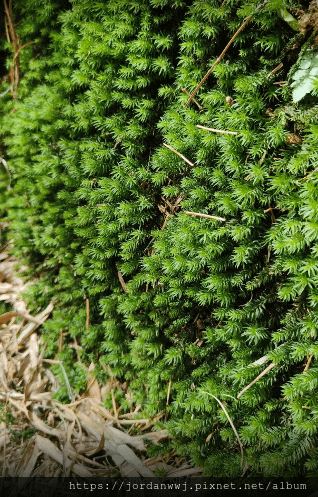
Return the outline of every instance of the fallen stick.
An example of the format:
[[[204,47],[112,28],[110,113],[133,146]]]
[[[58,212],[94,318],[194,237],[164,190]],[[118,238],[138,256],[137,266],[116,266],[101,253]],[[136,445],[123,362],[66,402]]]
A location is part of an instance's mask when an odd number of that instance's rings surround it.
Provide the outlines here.
[[[267,76],[268,79],[271,75],[272,75],[276,73],[277,71],[283,67],[283,63],[281,63],[271,71]]]
[[[203,107],[193,98],[194,103],[198,106],[199,110],[203,110]],[[184,88],[181,88],[181,91],[185,93],[190,97],[191,96],[189,92]]]
[[[163,145],[167,148],[174,152],[176,154],[181,158],[189,165],[192,167],[194,167],[194,164],[187,159],[187,158],[177,151],[172,147],[171,146],[164,143]]]
[[[237,398],[239,398],[254,384],[276,365],[278,363],[271,363],[268,367],[264,369],[260,375],[259,375],[248,385],[237,395]]]
[[[122,275],[119,269],[118,270],[118,278],[124,292],[126,293],[127,291],[126,285]]]
[[[249,16],[239,28],[228,43],[225,48],[209,70],[202,79],[190,96],[184,107],[185,108],[187,108],[193,98],[204,83],[213,70],[222,60],[224,56],[228,49],[237,37],[239,34],[253,17],[254,14],[253,14]],[[266,0],[256,8],[255,12],[256,12],[263,7],[268,3],[268,0]]]
[[[196,127],[209,131],[218,133],[225,134],[237,135],[239,133],[237,132],[223,130],[220,130],[203,126],[201,125],[196,125]]]
[[[243,465],[243,456],[244,458],[243,446],[240,439],[237,431],[230,417],[225,408],[219,399],[210,393],[205,391],[201,390],[201,392],[206,394],[214,398],[218,403],[221,407],[225,414],[231,426],[238,441],[240,447],[241,453],[241,468]]]
[[[71,390],[71,387],[62,361],[58,360],[47,359],[43,359],[43,362],[54,364],[58,364],[60,366],[65,382],[65,383],[70,401],[73,402],[74,402],[74,396]]]
[[[169,405],[170,393],[171,391],[172,379],[170,378],[168,386],[167,398],[166,403],[167,407]]]
[[[312,353],[310,353],[305,367],[303,373],[303,374],[306,373],[310,366],[311,362],[313,358]]]
[[[35,330],[44,323],[52,311],[54,307],[52,303],[50,303],[46,309],[35,318],[37,322],[32,322],[25,327],[17,339],[17,345],[19,345],[28,339]],[[25,319],[29,319],[26,317],[25,315]]]
[[[89,329],[90,317],[90,311],[89,300],[90,299],[86,298],[86,323],[85,327],[87,331]]]
[[[221,221],[226,221],[226,219],[219,217],[211,215],[210,215],[199,213],[189,211],[185,211],[184,210],[185,214],[194,216],[198,217],[202,217],[206,218],[213,219]]]

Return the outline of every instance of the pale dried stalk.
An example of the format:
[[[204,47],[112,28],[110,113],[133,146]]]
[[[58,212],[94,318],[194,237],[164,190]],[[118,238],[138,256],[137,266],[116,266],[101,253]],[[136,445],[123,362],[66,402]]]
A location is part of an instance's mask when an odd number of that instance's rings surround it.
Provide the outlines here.
[[[269,358],[268,355],[266,355],[257,360],[252,363],[252,365],[259,366],[257,365],[261,365],[267,362]]]
[[[60,360],[60,367],[62,371],[63,376],[65,380],[65,382],[67,389],[68,395],[71,402],[74,401],[74,396],[71,390],[70,384],[64,367],[62,362]]]
[[[11,183],[11,175],[7,162],[1,157],[0,156],[0,161],[3,165],[8,175],[10,181]],[[1,96],[3,96],[3,94],[0,95]]]
[[[0,96],[1,98],[7,94],[8,92],[12,90],[13,85],[11,84],[5,91],[0,94]]]
[[[117,420],[118,416],[117,410],[116,403],[114,395],[114,391],[112,388],[111,390],[112,403],[113,405],[114,416]]]
[[[63,349],[63,329],[60,329],[59,334],[59,351],[60,353]]]
[[[264,210],[263,212],[266,213],[273,211],[274,209],[277,210],[277,208],[275,208],[269,207],[269,208]]]
[[[296,182],[299,182],[305,179],[307,179],[307,182],[311,177],[312,175],[318,171],[318,167],[316,167],[312,172],[300,179],[296,180]]]
[[[171,146],[164,143],[163,145],[167,148],[174,152],[177,155],[181,158],[189,165],[192,167],[194,167],[194,164],[187,159],[187,158],[177,151],[172,147]]]
[[[89,328],[90,320],[90,311],[89,300],[90,299],[86,298],[86,330],[90,329]]]
[[[119,281],[121,285],[124,292],[126,293],[127,291],[126,285],[122,275],[119,269],[118,270],[118,275]]]
[[[185,108],[187,108],[193,98],[204,83],[213,70],[222,60],[224,56],[228,49],[240,33],[245,27],[248,23],[253,17],[253,15],[250,15],[239,28],[228,43],[225,48],[209,70],[202,79],[190,96],[184,107]],[[268,0],[266,0],[256,8],[255,12],[257,11],[267,4]]]
[[[189,211],[185,211],[184,210],[185,214],[194,216],[198,217],[202,217],[206,218],[213,219],[221,221],[226,221],[226,219],[219,217],[211,215],[210,215],[199,213]]]
[[[278,71],[283,67],[283,63],[281,63],[271,71],[267,76],[268,79],[271,75],[272,75],[276,73]]]
[[[142,406],[139,404],[138,404],[133,412],[128,413],[120,415],[119,418],[122,418],[131,417],[138,413],[140,410]]]
[[[65,382],[68,393],[68,395],[72,403],[74,400],[74,396],[71,390],[70,384],[64,367],[62,361],[59,360],[43,359],[43,362],[54,364],[58,364],[60,366]]]
[[[20,345],[28,339],[35,330],[45,322],[49,315],[52,311],[54,307],[52,303],[53,302],[51,302],[46,309],[42,312],[35,318],[37,322],[33,324],[31,323],[25,327],[17,339],[17,344]],[[26,316],[25,319],[27,319]]]
[[[169,403],[170,396],[172,381],[172,379],[169,380],[168,388],[167,397],[166,404],[168,407]]]
[[[198,106],[199,110],[203,110],[203,107],[193,98],[194,103]],[[189,92],[184,88],[181,88],[181,91],[185,93],[190,97],[191,96]]]
[[[9,43],[12,43],[14,52],[14,55],[10,71],[11,89],[11,93],[14,100],[18,99],[17,98],[17,91],[19,80],[20,67],[19,54],[20,49],[19,46],[19,41],[15,31],[14,26],[12,8],[12,1],[7,4],[6,0],[4,0],[4,8],[7,20],[6,25],[6,32]]]
[[[224,412],[234,432],[239,444],[241,452],[241,468],[243,465],[243,459],[244,455],[243,450],[243,446],[240,439],[237,431],[233,423],[224,406],[219,399],[210,393],[205,391],[201,390],[202,392],[213,397],[219,404]]]
[[[116,418],[116,421],[120,424],[127,424],[127,425],[131,424],[144,423],[148,425],[150,421],[149,419],[137,419],[125,420],[121,419],[117,420]]]
[[[31,44],[34,44],[35,42],[36,41],[31,41],[27,43],[26,43],[19,47],[17,51],[14,56],[14,60],[18,57],[21,50],[27,46]]]
[[[97,413],[100,414],[105,418],[111,421],[124,425],[138,424],[143,423],[148,424],[150,420],[148,419],[121,419],[121,416],[127,416],[127,414],[125,415],[118,416],[116,417],[110,414],[106,409],[102,408],[102,406],[98,406],[96,407],[92,406],[92,410]],[[136,414],[134,413],[129,413],[132,414]]]
[[[259,375],[248,385],[237,395],[237,398],[239,398],[253,385],[276,365],[278,363],[271,363],[269,366],[264,369],[260,375]]]
[[[306,373],[309,368],[310,365],[313,357],[312,354],[313,353],[310,353],[305,367],[303,373],[303,374]]]
[[[239,133],[237,132],[223,130],[220,130],[203,126],[201,125],[196,125],[198,128],[213,132],[217,133],[226,134],[236,135]]]

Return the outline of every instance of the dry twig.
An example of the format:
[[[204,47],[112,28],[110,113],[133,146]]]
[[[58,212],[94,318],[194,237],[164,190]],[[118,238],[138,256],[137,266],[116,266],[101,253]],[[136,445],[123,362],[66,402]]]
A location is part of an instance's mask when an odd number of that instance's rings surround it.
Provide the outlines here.
[[[11,184],[10,186],[11,180],[11,174],[7,163],[4,159],[0,157],[0,161],[1,161],[8,175],[10,183],[9,184],[7,188],[9,191],[11,188]]]
[[[194,103],[198,106],[199,110],[203,110],[203,107],[193,98]],[[181,91],[185,93],[190,97],[191,96],[189,92],[184,88],[181,88]]]
[[[169,380],[168,388],[167,397],[166,404],[168,407],[169,403],[170,396],[172,381],[172,379]]]
[[[90,320],[90,311],[89,300],[90,299],[86,298],[86,330],[90,329],[89,328]]]
[[[238,132],[228,131],[224,130],[220,130],[203,126],[201,125],[196,125],[198,128],[213,132],[217,133],[226,134],[234,135],[238,135]]]
[[[243,465],[243,456],[244,458],[243,446],[240,439],[236,429],[233,423],[224,406],[219,399],[210,393],[205,391],[201,390],[202,392],[213,397],[219,404],[224,412],[234,432],[239,444],[241,452],[241,468]]]
[[[272,75],[276,73],[278,71],[283,67],[283,63],[281,63],[271,71],[267,76],[268,79],[271,75]]]
[[[190,96],[187,102],[186,103],[184,108],[187,108],[193,98],[204,83],[213,70],[222,60],[225,54],[231,45],[240,33],[245,27],[248,23],[253,17],[254,14],[249,16],[239,28],[228,43],[225,48],[220,55],[216,60],[209,70],[202,79]],[[266,0],[256,8],[255,12],[259,10],[263,7],[268,3],[268,0]]]
[[[13,16],[12,7],[12,1],[10,0],[8,5],[6,0],[2,0],[4,1],[4,8],[6,16],[6,23],[5,25],[7,38],[9,43],[12,43],[14,52],[14,55],[10,71],[11,91],[12,96],[15,101],[17,98],[17,91],[19,80],[20,69],[19,52],[21,48],[19,46],[19,41],[14,28]]]
[[[141,407],[139,404],[132,412],[118,416],[120,409],[115,402],[115,388],[127,389],[126,385],[113,378],[108,379],[109,384],[100,389],[95,377],[89,376],[92,369],[91,365],[88,372],[88,386],[84,397],[65,405],[53,399],[51,394],[59,387],[53,372],[45,369],[45,363],[58,364],[61,368],[70,399],[74,399],[65,370],[60,360],[44,359],[44,348],[40,347],[41,341],[39,334],[34,332],[44,321],[52,310],[52,304],[36,317],[30,316],[18,293],[24,290],[22,280],[8,275],[16,261],[4,251],[0,256],[0,273],[10,287],[10,297],[16,308],[2,316],[0,335],[0,402],[8,405],[9,411],[16,419],[13,428],[23,436],[24,429],[32,427],[39,431],[25,444],[17,443],[10,434],[5,422],[0,425],[0,475],[29,477],[34,476],[112,476],[119,468],[121,475],[127,477],[154,476],[154,471],[158,466],[157,460],[145,462],[140,454],[146,448],[144,440],[148,439],[156,443],[168,436],[166,429],[151,433],[152,426],[163,416],[165,411],[161,411],[152,419],[134,419]],[[169,466],[165,461],[166,476],[185,476],[202,472],[201,468],[192,468],[175,458]],[[115,417],[101,405],[104,395],[111,391]],[[137,425],[144,434],[136,436],[129,435],[124,427],[133,427]],[[90,458],[98,453],[103,465]],[[24,316],[20,324],[15,324],[15,318],[20,315]],[[114,461],[109,464],[108,456]],[[60,340],[63,334],[61,329]]]
[[[237,395],[237,398],[239,398],[253,385],[276,365],[278,363],[272,363],[267,367],[248,385]]]
[[[194,216],[218,220],[223,222],[227,220],[226,219],[219,217],[211,215],[210,215],[199,213],[188,211],[184,211],[185,214]]]
[[[63,349],[63,329],[60,329],[59,332],[59,351],[60,353]]]
[[[303,374],[306,373],[310,366],[311,362],[313,358],[312,353],[310,353],[305,367],[303,373]]]
[[[318,167],[316,167],[312,172],[300,179],[296,180],[296,182],[299,182],[305,179],[307,179],[307,182],[312,176],[312,175],[318,171]]]
[[[124,292],[126,293],[127,291],[126,285],[122,275],[119,269],[118,270],[118,275],[119,281],[121,285]]]
[[[183,155],[177,151],[172,147],[171,146],[164,143],[163,144],[164,146],[172,151],[181,158],[189,165],[192,167],[194,167],[194,164],[191,162]]]

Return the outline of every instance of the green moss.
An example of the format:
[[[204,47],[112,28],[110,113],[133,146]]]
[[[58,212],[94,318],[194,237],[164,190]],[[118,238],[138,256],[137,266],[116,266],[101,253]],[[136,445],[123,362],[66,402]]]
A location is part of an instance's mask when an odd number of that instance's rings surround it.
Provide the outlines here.
[[[222,401],[244,446],[244,461],[251,475],[285,476],[311,474],[315,471],[316,444],[317,262],[317,81],[298,103],[293,102],[291,81],[307,50],[316,51],[312,30],[298,34],[276,12],[280,7],[296,17],[297,9],[308,7],[298,2],[270,1],[256,13],[254,3],[243,0],[222,3],[216,0],[167,3],[123,0],[93,3],[76,0],[59,9],[50,1],[39,18],[33,15],[40,6],[33,1],[29,11],[17,2],[17,14],[25,13],[18,31],[24,42],[39,40],[25,51],[18,102],[13,103],[7,94],[2,102],[1,133],[12,177],[12,191],[2,190],[3,211],[8,213],[16,254],[39,279],[29,292],[31,310],[55,301],[54,315],[43,326],[48,355],[57,355],[64,363],[72,388],[83,391],[86,379],[80,360],[87,366],[95,361],[99,380],[105,381],[109,373],[128,383],[133,399],[117,394],[125,409],[140,402],[147,417],[165,410],[175,449],[205,468],[206,475],[241,475],[241,449],[222,407],[206,391]],[[255,14],[196,95],[201,110],[193,103],[184,109],[188,97],[182,88],[191,93],[247,16]],[[271,362],[277,363],[238,398],[240,394]],[[187,215],[185,210],[216,216],[224,221]],[[234,133],[238,135],[214,133],[198,128],[197,124]],[[193,167],[162,144],[165,143],[185,156]],[[58,352],[60,330],[66,333],[62,351]],[[58,398],[67,401],[67,390],[63,387]],[[87,321],[86,298],[89,302],[89,327]],[[284,67],[270,75],[281,61]],[[83,350],[75,353],[74,340]],[[309,356],[313,360],[303,375]]]

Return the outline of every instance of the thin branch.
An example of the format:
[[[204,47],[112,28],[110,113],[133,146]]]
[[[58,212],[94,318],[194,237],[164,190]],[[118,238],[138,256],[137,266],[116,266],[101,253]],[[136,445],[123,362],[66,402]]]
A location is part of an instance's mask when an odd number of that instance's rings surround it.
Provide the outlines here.
[[[271,363],[269,366],[264,369],[260,375],[259,375],[248,385],[237,395],[237,398],[239,398],[253,385],[277,364],[278,363]]]
[[[305,367],[303,373],[303,374],[306,373],[310,366],[312,359],[313,358],[312,353],[310,353]]]
[[[59,351],[60,353],[63,349],[63,331],[62,327],[59,331]]]
[[[257,360],[252,363],[252,365],[259,366],[257,365],[261,365],[267,362],[269,358],[268,355],[266,355]]]
[[[119,136],[116,141],[114,147],[114,149],[116,149],[122,138],[122,136]]]
[[[169,405],[170,393],[171,391],[172,379],[170,378],[168,386],[167,398],[166,403],[167,407]]]
[[[184,210],[185,214],[194,216],[198,217],[202,217],[206,218],[213,219],[221,221],[226,221],[226,219],[219,217],[211,215],[210,215],[199,213],[189,211],[185,211]]]
[[[72,392],[70,384],[67,376],[66,371],[62,362],[63,361],[59,361],[59,364],[64,378],[68,394],[69,398],[71,402],[74,401],[74,396]]]
[[[72,392],[68,378],[63,364],[62,361],[58,360],[47,359],[43,359],[42,362],[44,362],[52,364],[57,364],[60,366],[65,382],[68,393],[68,395],[72,403],[74,400],[74,396]]]
[[[111,395],[113,408],[115,420],[116,419],[118,418],[118,414],[116,404],[114,393],[113,387],[111,390]]]
[[[296,182],[303,181],[301,180],[307,179],[307,182],[311,177],[312,175],[318,171],[318,167],[316,167],[312,172],[300,179],[296,180]]]
[[[11,68],[10,69],[10,78],[12,87],[11,92],[13,99],[16,100],[17,98],[17,91],[19,80],[20,65],[19,58],[19,52],[20,50],[19,45],[19,41],[14,28],[12,9],[12,4],[10,0],[9,4],[4,0],[4,8],[7,19],[6,28],[6,32],[8,40],[13,46],[14,55]]]
[[[250,15],[239,28],[233,36],[220,55],[202,79],[190,96],[187,102],[186,103],[184,108],[187,108],[193,98],[204,83],[213,70],[222,60],[224,56],[228,49],[240,33],[245,27],[248,23],[253,17],[254,14]],[[268,0],[266,0],[256,8],[255,12],[262,8],[263,7],[268,3]]]
[[[271,71],[267,76],[268,79],[271,75],[272,75],[276,73],[278,71],[283,67],[283,63],[281,63]]]
[[[279,208],[274,208],[276,207],[272,208],[274,207],[270,207],[266,209],[262,212],[266,213],[270,212],[274,210],[279,210]]]
[[[118,275],[119,281],[121,285],[124,292],[126,293],[127,291],[126,285],[122,275],[119,269],[118,270]]]
[[[194,103],[198,106],[199,110],[203,110],[203,107],[193,98]],[[181,91],[185,93],[190,97],[191,96],[189,92],[184,88],[181,88]]]
[[[220,130],[212,128],[210,128],[200,125],[196,125],[198,128],[213,132],[218,133],[225,134],[238,135],[238,132],[228,131],[224,130]]]
[[[46,309],[42,312],[36,317],[37,321],[37,323],[31,322],[23,329],[21,333],[17,338],[17,345],[20,345],[27,340],[36,329],[44,323],[52,311],[54,307],[52,303],[53,302],[51,302]]]
[[[278,208],[274,208],[276,207],[272,208],[273,207],[269,206],[270,207],[262,211],[265,213],[266,213],[270,212],[271,216],[271,222],[274,223],[276,222],[276,219],[273,212],[275,210],[281,210]]]
[[[27,46],[31,44],[34,44],[35,42],[36,41],[31,41],[27,43],[26,43],[18,48],[18,49],[14,56],[14,60],[18,57],[21,50]]]
[[[201,392],[211,396],[218,402],[225,414],[235,434],[239,444],[241,452],[241,468],[243,465],[243,456],[244,458],[243,446],[240,439],[237,431],[233,423],[224,406],[219,399],[210,393],[205,391],[201,390]]]
[[[0,157],[0,161],[3,165],[8,175],[10,181],[11,183],[11,179],[12,179],[10,171],[7,163],[4,159]]]
[[[169,145],[168,145],[164,143],[163,144],[164,146],[172,151],[185,161],[186,163],[192,167],[194,167],[194,164],[191,162],[184,156]]]
[[[261,158],[259,162],[260,166],[262,164],[267,154],[267,150],[265,150],[264,153],[263,153]]]
[[[1,99],[3,96],[4,96],[12,89],[13,85],[11,84],[4,92],[0,94]]]
[[[89,300],[90,299],[86,298],[86,330],[90,329],[89,328],[90,320],[90,309]]]

